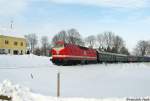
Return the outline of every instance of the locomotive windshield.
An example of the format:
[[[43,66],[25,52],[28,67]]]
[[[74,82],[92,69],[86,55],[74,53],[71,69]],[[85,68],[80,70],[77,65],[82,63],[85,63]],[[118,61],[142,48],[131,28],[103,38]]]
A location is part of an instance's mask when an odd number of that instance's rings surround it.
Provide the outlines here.
[[[61,48],[65,46],[62,44],[57,44],[53,47],[57,48]]]
[[[64,42],[62,41],[57,41],[54,46],[54,49],[58,51],[59,50],[63,49],[64,47]]]

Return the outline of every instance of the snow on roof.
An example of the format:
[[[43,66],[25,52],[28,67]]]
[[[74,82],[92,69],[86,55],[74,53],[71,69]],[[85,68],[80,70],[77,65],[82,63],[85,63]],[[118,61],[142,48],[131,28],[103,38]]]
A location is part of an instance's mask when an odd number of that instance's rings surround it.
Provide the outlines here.
[[[25,37],[14,35],[10,35],[6,34],[8,35],[0,34],[0,36],[4,36],[9,37],[20,39],[25,39]]]

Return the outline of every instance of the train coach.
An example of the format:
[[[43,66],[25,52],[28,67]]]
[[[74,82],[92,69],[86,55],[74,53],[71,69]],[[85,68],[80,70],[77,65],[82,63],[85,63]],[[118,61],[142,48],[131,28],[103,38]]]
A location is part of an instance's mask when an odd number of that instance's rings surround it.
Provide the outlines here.
[[[80,64],[97,63],[107,63],[124,62],[150,62],[150,57],[142,56],[135,56],[119,54],[106,52],[101,52],[101,51],[90,48],[80,46],[72,44],[66,43],[63,42],[65,41],[60,41],[56,42],[54,47],[53,47],[51,51],[52,57],[51,61],[55,64],[58,65],[73,65]]]
[[[98,52],[97,51],[98,55],[97,61],[100,63],[105,62],[109,63],[122,62],[127,62],[128,60],[128,56],[126,55],[113,53],[105,52],[101,52],[97,50]]]

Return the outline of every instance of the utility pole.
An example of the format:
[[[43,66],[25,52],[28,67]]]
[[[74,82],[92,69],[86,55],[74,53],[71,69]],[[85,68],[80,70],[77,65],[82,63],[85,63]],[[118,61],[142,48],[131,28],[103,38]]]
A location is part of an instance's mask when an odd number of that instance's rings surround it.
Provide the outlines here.
[[[60,72],[58,72],[57,75],[57,97],[60,97]]]
[[[11,21],[10,24],[11,22],[10,28],[13,29],[13,20],[11,20]]]

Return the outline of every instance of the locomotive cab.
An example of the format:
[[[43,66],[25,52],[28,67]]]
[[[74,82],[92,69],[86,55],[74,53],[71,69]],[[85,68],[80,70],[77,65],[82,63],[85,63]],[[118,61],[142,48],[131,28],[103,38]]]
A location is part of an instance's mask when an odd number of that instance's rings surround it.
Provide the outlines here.
[[[65,47],[64,46],[65,43],[62,41],[57,41],[52,49],[51,54],[52,52],[52,62],[58,65],[62,64],[63,59],[63,55],[62,52],[63,52]]]
[[[52,55],[61,55],[59,54],[60,52],[60,51],[64,49],[64,42],[63,41],[60,41],[56,42],[52,50]]]
[[[60,41],[58,43],[57,41],[53,49],[56,49],[54,50],[59,51],[64,48],[64,42]]]

